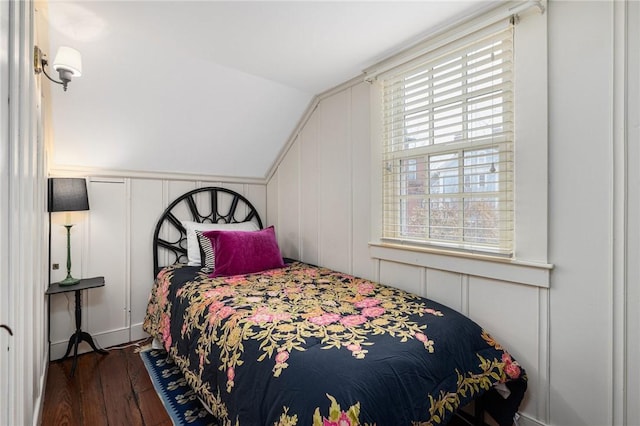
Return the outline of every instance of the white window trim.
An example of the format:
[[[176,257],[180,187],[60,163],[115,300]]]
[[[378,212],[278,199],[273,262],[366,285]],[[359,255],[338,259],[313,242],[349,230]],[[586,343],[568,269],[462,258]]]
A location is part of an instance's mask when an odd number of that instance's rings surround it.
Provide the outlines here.
[[[432,269],[436,269],[508,282],[545,288],[550,288],[550,273],[553,268],[552,264],[521,261],[483,254],[473,253],[465,253],[440,249],[434,249],[407,247],[401,245],[370,243],[369,250],[371,257],[379,260],[420,266]]]
[[[489,27],[444,47],[381,75],[384,88],[384,157],[382,165],[385,169],[383,237],[391,243],[423,244],[511,255],[513,235],[512,161],[513,133],[513,26],[510,20],[503,20]],[[495,220],[482,223],[492,228],[486,232],[467,222],[467,202],[470,207],[483,200],[493,200],[497,205],[492,209]],[[472,159],[479,154],[493,169],[493,191],[485,191],[476,186],[466,187],[468,179],[482,168]],[[411,160],[421,162],[424,172],[414,191],[409,188],[403,164]],[[442,203],[458,206],[456,218],[447,216],[444,223],[438,220],[438,208],[432,208]],[[434,187],[432,180],[433,167],[454,178],[446,187]],[[411,222],[408,215],[425,213],[424,221]],[[496,125],[502,128],[496,136]],[[493,152],[490,162],[487,152]],[[406,139],[409,134],[416,139]]]
[[[516,76],[515,83],[515,105],[517,141],[515,145],[515,225],[513,254],[510,261],[514,263],[530,263],[536,265],[549,265],[547,252],[548,240],[548,164],[547,39],[547,17],[543,2],[518,3],[520,8],[514,37],[515,49],[514,67]],[[383,179],[381,167],[382,161],[381,85],[374,79],[377,75],[414,58],[485,26],[514,13],[514,3],[508,3],[483,15],[444,31],[366,70],[366,80],[371,82],[372,186],[372,214],[371,245],[376,246],[398,247],[382,241],[382,193]],[[449,256],[475,257],[484,261],[504,263],[504,259],[471,252],[457,254],[443,248],[439,253]],[[375,259],[380,253],[372,249],[372,255]],[[432,254],[439,249],[422,249]]]

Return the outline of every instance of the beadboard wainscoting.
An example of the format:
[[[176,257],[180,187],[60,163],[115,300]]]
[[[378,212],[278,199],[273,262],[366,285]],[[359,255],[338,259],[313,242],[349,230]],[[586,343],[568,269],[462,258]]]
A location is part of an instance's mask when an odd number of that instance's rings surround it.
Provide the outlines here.
[[[107,347],[147,337],[142,328],[147,302],[154,279],[153,268],[152,239],[157,220],[169,203],[182,194],[194,189],[207,186],[218,186],[231,189],[247,197],[255,206],[262,218],[266,221],[266,185],[258,183],[245,183],[198,180],[146,178],[137,176],[118,177],[118,172],[101,172],[102,178],[86,172],[89,196],[90,210],[76,220],[77,224],[72,228],[71,249],[73,275],[79,277],[105,276],[105,286],[83,292],[82,328],[91,334],[100,346]],[[73,292],[51,296],[51,359],[57,359],[64,355],[69,337],[75,329]],[[52,271],[52,281],[58,281],[66,275],[66,235],[62,226],[57,225],[54,217],[52,228],[51,263],[60,265],[60,269]],[[80,352],[91,350],[84,341],[80,346]]]

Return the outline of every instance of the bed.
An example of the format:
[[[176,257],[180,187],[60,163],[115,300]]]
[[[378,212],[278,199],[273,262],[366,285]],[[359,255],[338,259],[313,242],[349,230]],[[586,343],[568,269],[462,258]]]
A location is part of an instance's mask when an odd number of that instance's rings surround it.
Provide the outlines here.
[[[224,188],[208,187],[188,192],[173,201],[158,220],[153,239],[155,283],[151,293],[143,329],[162,343],[200,399],[223,425],[426,425],[447,424],[458,409],[472,401],[476,402],[476,423],[482,423],[481,409],[486,410],[500,426],[511,424],[526,390],[526,373],[516,360],[480,326],[454,310],[433,301],[389,286],[290,259],[275,259],[246,270],[247,256],[266,257],[277,248],[273,227],[265,228],[254,206],[243,196]],[[189,241],[194,224],[210,224],[211,230],[196,232],[200,259],[190,259]],[[203,248],[208,238],[213,246]]]

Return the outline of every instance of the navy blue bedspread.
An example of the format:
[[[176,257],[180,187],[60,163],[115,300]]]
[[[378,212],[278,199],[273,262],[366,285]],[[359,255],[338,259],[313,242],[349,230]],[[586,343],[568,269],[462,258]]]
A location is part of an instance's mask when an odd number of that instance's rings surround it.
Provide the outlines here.
[[[160,340],[183,372],[187,381],[219,420],[226,425],[429,425],[446,424],[455,410],[481,395],[490,414],[501,424],[510,424],[526,389],[525,371],[486,331],[466,317],[436,302],[393,288],[326,269],[293,261],[284,268],[240,276],[209,278],[206,270],[178,265],[166,268],[159,275],[153,288],[144,325],[145,330]],[[493,385],[504,382],[512,392],[508,399],[498,395]]]

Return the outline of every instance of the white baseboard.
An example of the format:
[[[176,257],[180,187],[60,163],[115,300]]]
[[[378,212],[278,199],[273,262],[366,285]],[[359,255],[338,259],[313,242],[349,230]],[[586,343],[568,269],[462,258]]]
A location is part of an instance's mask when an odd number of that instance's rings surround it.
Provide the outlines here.
[[[129,342],[143,339],[150,336],[142,329],[142,323],[131,325],[131,328],[125,328],[99,333],[92,334],[94,341],[99,348],[107,348],[112,346],[125,344]],[[68,346],[68,341],[51,342],[51,360],[57,360],[62,358]],[[86,353],[92,351],[91,347],[86,342],[82,342],[78,348],[78,354]]]
[[[518,426],[549,426],[545,423],[543,423],[524,414],[520,413],[520,416],[518,420]]]
[[[49,358],[49,349],[45,344],[45,349],[44,356],[42,362],[43,367],[41,376],[39,380],[39,390],[37,398],[34,402],[33,419],[33,426],[39,426],[42,422],[42,416],[44,405],[45,392],[48,374]]]
[[[519,417],[517,421],[517,425],[514,422],[514,426],[549,426],[531,417],[527,414],[525,414],[518,412]],[[472,402],[460,409],[470,416],[474,416],[474,402]],[[486,425],[491,426],[498,426],[498,423],[486,412],[483,420]]]
[[[101,333],[92,334],[93,340],[99,348],[106,348],[111,346],[124,344],[130,341],[130,332],[129,328],[123,328],[121,329],[113,330]],[[65,353],[68,346],[68,341],[62,341],[58,342],[52,342],[51,347],[51,360],[61,359]],[[78,348],[78,354],[80,354],[92,351],[92,348],[85,342],[81,342]],[[73,355],[73,348],[72,350],[70,355]]]
[[[549,426],[532,418],[525,414],[518,413],[519,417],[516,424],[515,422],[513,426]],[[493,426],[498,426],[497,421],[496,423],[490,415],[486,414],[484,420],[486,425]],[[473,415],[469,411],[468,414]]]
[[[130,333],[130,340],[133,341],[144,339],[150,337],[150,335],[144,331],[142,327],[143,323],[137,323],[139,324],[134,324],[131,326]]]

